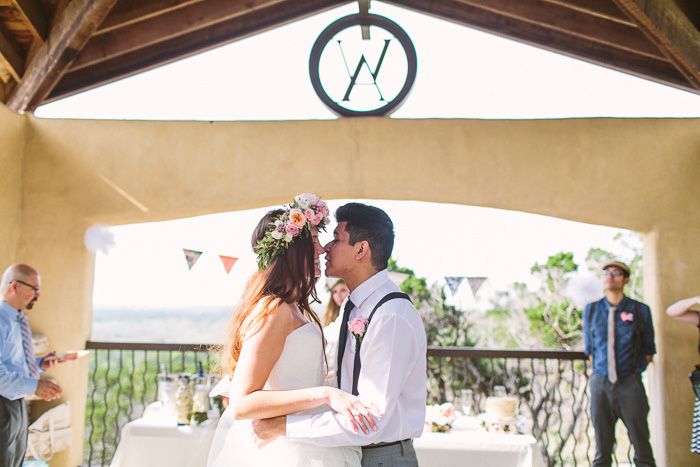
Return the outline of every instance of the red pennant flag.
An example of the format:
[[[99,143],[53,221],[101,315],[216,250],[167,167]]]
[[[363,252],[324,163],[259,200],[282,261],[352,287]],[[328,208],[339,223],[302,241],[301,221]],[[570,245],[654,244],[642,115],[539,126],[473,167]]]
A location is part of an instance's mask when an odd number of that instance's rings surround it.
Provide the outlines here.
[[[185,249],[183,247],[183,251],[188,265],[188,267],[190,271],[202,254],[202,252],[193,250]]]
[[[221,259],[227,274],[229,274],[233,266],[237,260],[238,258],[231,257],[220,255],[219,255]]]

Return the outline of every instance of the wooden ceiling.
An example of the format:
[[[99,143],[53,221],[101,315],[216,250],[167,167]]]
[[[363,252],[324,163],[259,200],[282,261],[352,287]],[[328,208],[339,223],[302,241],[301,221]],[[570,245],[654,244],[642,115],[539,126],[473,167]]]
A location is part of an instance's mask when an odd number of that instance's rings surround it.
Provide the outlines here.
[[[39,105],[145,71],[315,14],[351,2],[342,0],[0,0],[0,100],[17,112],[32,111]],[[385,2],[679,88],[700,94],[700,0],[384,0]]]

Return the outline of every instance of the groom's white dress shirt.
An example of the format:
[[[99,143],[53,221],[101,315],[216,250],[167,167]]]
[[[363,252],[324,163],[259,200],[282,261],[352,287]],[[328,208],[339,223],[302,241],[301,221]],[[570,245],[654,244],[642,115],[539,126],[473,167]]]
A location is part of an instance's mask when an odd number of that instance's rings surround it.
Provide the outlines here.
[[[291,415],[287,417],[286,439],[307,442],[322,446],[364,445],[397,441],[420,436],[424,426],[426,403],[426,338],[423,323],[418,313],[409,300],[393,299],[382,305],[374,315],[364,337],[360,351],[361,367],[358,383],[359,396],[363,401],[375,403],[385,414],[377,418],[378,430],[365,434],[360,430],[355,434],[345,416],[330,412],[314,415]],[[362,283],[348,297],[356,305],[350,315],[350,321],[362,316],[368,318],[377,303],[388,293],[401,291],[390,279],[386,270],[382,270]],[[350,394],[352,388],[356,339],[349,331],[342,365],[341,388]],[[338,320],[343,320],[343,306]]]

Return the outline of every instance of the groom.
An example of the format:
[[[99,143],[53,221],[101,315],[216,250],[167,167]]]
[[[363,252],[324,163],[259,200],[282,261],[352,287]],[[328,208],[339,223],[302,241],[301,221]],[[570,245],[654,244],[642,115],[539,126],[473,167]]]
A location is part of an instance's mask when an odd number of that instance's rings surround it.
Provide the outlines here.
[[[340,316],[341,324],[337,373],[340,388],[376,405],[384,415],[377,417],[377,431],[355,433],[345,416],[332,412],[313,415],[295,415],[255,421],[254,429],[263,442],[285,435],[287,439],[323,446],[363,446],[362,467],[386,465],[418,466],[412,438],[421,435],[424,425],[426,401],[426,336],[420,316],[410,301],[390,279],[386,270],[394,242],[393,223],[386,213],[378,208],[358,203],[349,203],[336,210],[337,227],[334,232],[334,240],[325,246],[326,256],[326,276],[343,278],[351,291]],[[362,317],[371,319],[361,339],[359,357],[355,352],[358,340],[346,324]],[[358,414],[360,425],[365,423]]]

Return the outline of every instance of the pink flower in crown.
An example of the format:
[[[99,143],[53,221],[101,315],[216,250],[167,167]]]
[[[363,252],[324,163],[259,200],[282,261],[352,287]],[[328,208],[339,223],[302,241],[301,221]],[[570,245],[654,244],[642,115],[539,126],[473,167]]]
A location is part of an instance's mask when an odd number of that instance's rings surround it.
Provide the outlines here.
[[[297,209],[290,209],[289,214],[290,223],[296,225],[299,229],[303,228],[306,222],[306,218],[301,210]]]
[[[362,340],[366,331],[367,326],[369,321],[366,317],[360,317],[354,320],[348,321],[348,328],[350,332],[354,335],[360,344]]]
[[[318,205],[319,211],[318,211],[320,215],[324,218],[329,216],[330,212],[328,208],[326,203],[324,201],[320,201]]]
[[[312,220],[316,215],[316,214],[313,209],[309,208],[306,208],[304,212],[305,219],[311,222]]]
[[[620,315],[621,320],[625,322],[632,322],[633,320],[633,314],[630,312],[622,312]]]
[[[317,215],[316,215],[311,219],[310,220],[311,224],[315,226],[319,225],[322,219],[323,218]]]
[[[292,236],[294,236],[298,235],[300,231],[299,227],[295,224],[293,223],[289,223],[285,228],[286,233]]]

